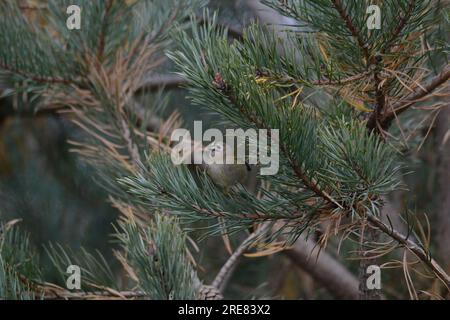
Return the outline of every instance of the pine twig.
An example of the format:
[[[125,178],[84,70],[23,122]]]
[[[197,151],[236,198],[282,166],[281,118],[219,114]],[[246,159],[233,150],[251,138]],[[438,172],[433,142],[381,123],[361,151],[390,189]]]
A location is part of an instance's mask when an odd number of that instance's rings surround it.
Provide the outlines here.
[[[235,269],[240,256],[252,245],[254,241],[268,229],[268,224],[263,224],[260,228],[248,236],[239,246],[228,259],[222,267],[217,275],[211,285],[217,289],[222,293],[224,289],[233,272]]]
[[[344,21],[346,25],[346,26],[354,38],[356,39],[359,46],[363,52],[367,63],[369,63],[370,56],[370,52],[369,52],[367,43],[364,40],[359,30],[357,30],[357,29],[353,23],[351,18],[346,11],[343,4],[342,4],[341,0],[332,0],[332,2],[335,8],[338,12],[341,17]]]
[[[391,47],[395,42],[395,41],[400,35],[402,31],[408,22],[412,14],[413,9],[416,2],[416,0],[409,0],[408,3],[408,7],[406,12],[404,16],[399,18],[401,19],[400,20],[396,28],[392,34],[391,37],[385,44],[381,50],[381,54],[383,54],[389,51]]]
[[[407,249],[414,253],[418,258],[434,272],[438,278],[442,280],[450,291],[450,277],[442,268],[425,250],[420,247],[414,242],[403,235],[393,228],[391,228],[386,225],[379,219],[372,215],[368,215],[367,220],[370,224],[376,227],[384,233],[400,243]],[[334,206],[336,205],[332,198],[328,195],[324,193],[314,185],[314,188],[309,188],[312,190],[319,196]]]
[[[324,87],[343,86],[348,85],[357,81],[364,79],[372,73],[371,71],[367,71],[361,73],[344,78],[335,80],[329,79],[321,79],[310,81],[306,79],[296,79],[288,76],[272,77],[268,75],[261,72],[261,77],[266,77],[269,82],[293,85],[305,85],[315,87]]]
[[[62,291],[64,292],[53,292],[45,294],[43,297],[44,300],[73,300],[104,299],[128,299],[145,298],[149,298],[148,294],[142,291],[121,291],[116,293],[109,291],[80,292]]]
[[[443,281],[449,291],[450,291],[450,277],[434,259],[430,255],[430,254],[407,237],[403,235],[396,230],[392,227],[388,226],[379,219],[372,215],[368,215],[367,220],[374,226],[388,235],[414,254],[434,272],[439,279]]]
[[[22,77],[27,78],[40,83],[65,84],[69,85],[75,82],[71,80],[58,77],[47,77],[31,74],[10,66],[0,61],[0,69],[2,69],[8,72],[18,75]]]
[[[374,128],[378,128],[381,117],[385,107],[386,101],[385,93],[384,93],[382,85],[382,80],[380,77],[382,59],[381,55],[377,54],[374,60],[376,60],[372,66],[374,71],[373,72],[374,85],[375,97],[376,104],[374,110],[369,119],[367,123],[367,128],[372,131]]]
[[[99,291],[70,291],[52,283],[37,281],[39,280],[31,280],[20,273],[19,277],[23,283],[27,283],[35,293],[36,298],[47,300],[69,300],[108,299],[123,299],[146,298],[151,298],[148,294],[142,291],[119,291],[106,287],[93,285],[99,289]]]
[[[412,92],[403,98],[388,107],[389,111],[383,115],[380,124],[383,129],[388,129],[391,123],[395,118],[397,116],[405,111],[415,103],[432,93],[436,89],[443,84],[447,82],[450,78],[450,63],[444,67],[440,73],[425,83],[417,87],[414,92]]]
[[[370,256],[370,248],[371,244],[379,242],[379,233],[369,225],[367,224],[367,220],[365,220],[361,223],[360,246],[360,250],[359,254],[360,258],[359,265],[359,300],[381,300],[381,294],[380,290],[376,289],[368,289],[367,284],[368,277],[367,270],[370,265],[379,265],[378,259]]]
[[[105,40],[108,26],[107,21],[112,5],[112,0],[106,0],[102,19],[102,23],[100,32],[98,40],[97,51],[96,57],[98,62],[101,63],[103,59],[104,52],[105,46]]]
[[[181,76],[176,74],[160,74],[158,75],[153,75],[145,79],[143,83],[137,92],[146,91],[155,91],[159,89],[169,90],[172,89],[180,89],[183,85],[187,84],[187,80]]]
[[[341,262],[319,246],[316,242],[311,239],[306,240],[301,236],[292,247],[287,250],[283,251],[297,267],[305,271],[316,281],[322,285],[337,299],[348,299],[355,300],[359,298],[358,280]]]
[[[396,240],[403,244],[408,249],[415,253],[420,260],[421,260],[434,271],[437,276],[444,281],[450,289],[450,276],[441,268],[437,262],[430,258],[428,254],[416,244],[402,235],[396,230],[392,228],[392,230],[382,222],[372,215],[367,215],[368,222],[376,227],[395,240]],[[351,209],[344,206],[337,201],[329,194],[325,191],[321,189],[319,185],[313,180],[308,179],[299,166],[290,158],[290,164],[296,175],[303,182],[307,188],[315,193],[319,197],[325,200],[331,207],[331,209],[338,208],[343,211],[350,211]],[[264,125],[258,118],[251,114],[247,113],[245,109],[241,106],[235,98],[231,89],[218,73],[213,83],[213,84],[217,90],[221,92],[235,105],[239,108],[242,114],[260,128],[268,129]],[[289,157],[289,152],[281,142],[280,147],[281,151]],[[448,77],[450,77],[450,65],[447,66]],[[430,82],[436,87],[437,79]],[[441,75],[440,80],[443,83]],[[427,95],[426,91],[423,95]]]

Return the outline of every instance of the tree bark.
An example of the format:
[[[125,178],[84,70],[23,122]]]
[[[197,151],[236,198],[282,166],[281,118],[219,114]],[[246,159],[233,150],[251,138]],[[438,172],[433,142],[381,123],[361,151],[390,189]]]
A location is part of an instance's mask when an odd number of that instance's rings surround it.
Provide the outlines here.
[[[381,289],[373,288],[369,288],[367,283],[370,275],[368,271],[369,266],[374,265],[379,266],[378,258],[371,258],[371,254],[370,251],[372,243],[378,242],[380,237],[378,230],[374,229],[365,221],[361,231],[360,253],[359,256],[360,260],[359,273],[359,300],[381,300]]]
[[[436,207],[436,215],[435,215],[438,228],[436,237],[437,243],[437,254],[445,271],[450,272],[450,186],[450,100],[447,101],[447,106],[443,107],[437,119],[436,124],[437,154],[438,152],[437,163],[437,179],[436,198],[437,202]]]
[[[313,241],[311,240],[306,241],[304,238],[300,237],[293,246],[292,249],[284,251],[285,253],[296,265],[309,274],[319,283],[325,287],[336,299],[350,299],[355,300],[359,298],[359,283],[357,278],[352,274],[338,261],[328,253],[320,249],[318,245]]]

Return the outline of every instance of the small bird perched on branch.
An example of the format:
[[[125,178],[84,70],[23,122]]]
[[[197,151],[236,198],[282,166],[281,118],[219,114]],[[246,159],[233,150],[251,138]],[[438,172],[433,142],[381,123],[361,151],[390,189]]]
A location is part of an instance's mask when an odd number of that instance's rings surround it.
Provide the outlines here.
[[[225,189],[226,194],[231,187],[239,183],[244,184],[248,178],[252,169],[248,163],[242,164],[237,164],[234,150],[228,145],[221,142],[214,142],[205,147],[203,155],[203,162],[201,166],[216,185],[217,185]]]

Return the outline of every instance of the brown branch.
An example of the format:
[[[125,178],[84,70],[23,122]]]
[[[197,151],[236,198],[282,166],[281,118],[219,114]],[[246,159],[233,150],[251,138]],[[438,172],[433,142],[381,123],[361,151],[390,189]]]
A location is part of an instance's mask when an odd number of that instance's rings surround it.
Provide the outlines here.
[[[339,299],[350,299],[355,300],[359,298],[358,279],[351,273],[337,260],[325,251],[321,251],[319,246],[311,240],[306,240],[300,237],[292,247],[288,250],[283,251],[297,266],[308,273],[313,278],[322,285],[335,297]]]
[[[393,228],[391,229],[387,226],[381,221],[377,218],[371,215],[367,215],[367,219],[370,224],[375,226],[389,236],[405,246],[409,250],[411,251],[434,272],[440,279],[444,281],[448,288],[450,288],[450,277],[439,265],[435,260],[431,258],[427,252],[426,252],[411,240],[408,239]],[[329,195],[320,189],[315,183],[311,182],[308,185],[308,179],[305,179],[304,175],[294,167],[294,171],[305,184],[314,192],[319,196],[326,200],[331,205],[340,207],[342,210],[342,207]],[[350,208],[343,208],[347,210]]]
[[[162,74],[149,77],[144,81],[144,85],[135,93],[139,93],[141,90],[154,91],[163,88],[166,90],[177,89],[188,82],[182,77],[174,74]],[[63,106],[51,106],[53,107],[37,109],[34,113],[26,112],[19,112],[13,109],[1,113],[1,117],[5,118],[11,116],[27,117],[60,115],[61,112],[70,111],[70,108]],[[40,82],[71,84],[71,80],[67,80],[56,78],[51,78],[33,77],[22,72],[21,75],[28,78]],[[150,120],[148,130],[157,132],[163,120],[153,116]],[[145,118],[145,110],[140,106],[135,106],[134,110],[136,113],[139,121]],[[2,65],[0,61],[0,68]]]
[[[375,57],[374,70],[375,93],[376,105],[374,111],[371,115],[367,123],[367,127],[369,131],[375,130],[376,133],[381,133],[382,126],[380,124],[381,118],[384,111],[386,100],[385,95],[382,88],[382,80],[380,77],[380,73],[381,69],[380,65],[382,61],[382,54],[388,52],[393,44],[404,28],[408,21],[412,13],[415,4],[415,0],[409,0],[408,8],[404,16],[400,18],[399,24],[398,24],[391,37],[386,43],[382,49],[380,54]]]
[[[97,52],[96,56],[97,58],[98,63],[102,64],[101,63],[103,59],[104,52],[105,46],[105,41],[107,30],[108,25],[107,21],[112,5],[112,0],[107,0],[105,3],[105,8],[103,13],[102,22],[101,28],[98,41]]]
[[[70,291],[54,284],[53,283],[43,282],[36,280],[29,279],[22,274],[18,274],[19,277],[22,283],[29,287],[32,292],[34,292],[38,299],[51,300],[64,300],[103,299],[122,299],[145,298],[151,298],[148,294],[142,291],[118,291],[107,287],[94,285],[92,285],[102,291]]]
[[[447,64],[440,73],[431,79],[416,88],[415,91],[391,105],[389,107],[389,111],[384,114],[380,122],[382,129],[388,129],[395,117],[407,110],[410,107],[421,99],[427,96],[440,86],[445,83],[450,79],[450,64]]]
[[[313,278],[326,288],[335,297],[339,299],[357,299],[359,294],[357,278],[346,269],[340,262],[324,251],[315,243],[311,240],[306,240],[300,237],[292,247],[286,250],[282,251],[296,266],[307,272]],[[256,239],[267,230],[267,224],[263,224],[257,231],[253,233],[245,240],[241,244],[228,259],[219,272],[211,285],[222,293],[226,284],[237,265],[239,261],[239,257],[247,250],[252,243]]]
[[[367,127],[371,132],[374,128],[378,128],[381,117],[385,107],[386,99],[384,91],[382,85],[382,80],[380,76],[381,69],[382,55],[377,54],[375,58],[375,64],[373,65],[374,75],[373,74],[374,84],[375,98],[376,104],[373,112],[369,118],[367,123]]]
[[[187,80],[181,76],[176,74],[162,74],[158,75],[153,75],[149,77],[144,81],[142,85],[137,92],[146,91],[155,91],[159,89],[171,90],[172,89],[178,89],[187,84]]]
[[[427,252],[411,240],[401,234],[396,230],[387,226],[379,219],[372,215],[367,215],[367,221],[372,225],[376,227],[392,238],[397,241],[403,245],[412,252],[436,274],[440,279],[444,281],[448,288],[450,288],[450,277],[439,265],[435,260],[431,258]],[[323,192],[314,185],[311,189],[319,196],[323,198],[332,205],[335,206],[336,202],[327,194],[323,194]],[[345,209],[349,211],[349,208]]]
[[[370,223],[377,228],[382,231],[414,254],[434,272],[438,278],[442,280],[450,291],[450,277],[432,257],[424,249],[419,246],[414,242],[407,237],[403,235],[396,230],[382,222],[381,220],[376,217],[372,215],[368,215],[367,218]]]
[[[43,296],[43,300],[71,300],[106,299],[125,299],[146,298],[150,298],[149,295],[144,292],[140,291],[122,291],[118,292],[106,291],[84,292],[57,291],[56,291],[49,290],[51,291]]]
[[[399,36],[409,20],[412,14],[413,9],[415,4],[415,0],[409,0],[408,5],[407,11],[403,17],[400,17],[400,19],[399,23],[396,28],[392,34],[391,38],[386,42],[381,51],[382,55],[383,54],[389,51],[391,47],[394,43],[398,36]]]
[[[288,156],[288,153],[286,149],[283,144],[280,143],[280,147],[284,154],[287,155],[291,166],[295,174],[305,185],[307,187],[312,191],[318,196],[334,206],[343,209],[343,207],[334,199],[326,192],[320,188],[316,182],[309,179],[308,178],[301,169],[299,165]]]
[[[340,0],[331,0],[335,8],[339,13],[353,37],[356,39],[359,46],[362,51],[363,51],[367,66],[373,65],[374,67],[375,94],[376,98],[376,107],[367,124],[368,128],[371,130],[378,127],[382,112],[385,106],[385,96],[381,87],[381,81],[379,73],[380,71],[379,65],[381,61],[378,56],[373,63],[371,60],[371,56],[367,44],[364,40],[361,34],[354,25],[350,17],[346,11],[343,4]],[[399,33],[403,29],[402,25],[398,31]]]
[[[359,253],[360,258],[359,265],[359,300],[381,300],[381,290],[373,288],[369,289],[367,285],[367,281],[370,275],[367,272],[369,266],[374,265],[380,265],[377,257],[373,257],[373,254],[370,253],[374,243],[380,243],[380,234],[376,229],[372,227],[368,224],[365,218],[361,225],[359,249]]]
[[[369,72],[363,72],[363,73],[348,77],[343,79],[335,80],[318,80],[314,82],[312,82],[312,85],[317,86],[331,86],[346,85],[362,79],[366,77],[371,73]]]
[[[222,267],[217,275],[211,285],[216,288],[222,293],[225,288],[226,284],[238,263],[239,259],[242,255],[252,244],[255,240],[267,230],[268,225],[264,224],[257,230],[248,236],[239,246],[228,259]]]
[[[362,73],[347,77],[347,78],[335,80],[327,79],[322,79],[311,81],[300,79],[300,80],[287,76],[276,77],[272,77],[265,72],[261,72],[261,77],[268,77],[268,81],[274,81],[272,82],[277,83],[296,85],[306,85],[318,87],[319,86],[342,86],[347,85],[356,81],[363,79],[371,74],[371,71],[367,71]]]
[[[335,8],[338,12],[341,17],[344,21],[346,25],[352,36],[356,39],[358,44],[360,48],[363,52],[366,60],[366,63],[369,63],[370,58],[370,54],[368,49],[368,45],[365,42],[361,34],[354,25],[351,18],[346,11],[341,1],[342,0],[331,0]]]

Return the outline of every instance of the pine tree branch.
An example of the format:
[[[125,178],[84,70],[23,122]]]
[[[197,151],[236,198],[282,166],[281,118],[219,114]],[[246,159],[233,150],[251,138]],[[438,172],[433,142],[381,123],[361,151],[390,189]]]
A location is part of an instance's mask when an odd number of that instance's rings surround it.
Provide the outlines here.
[[[150,297],[147,293],[140,291],[104,291],[82,292],[73,292],[67,291],[59,292],[53,291],[55,292],[48,293],[43,296],[44,301],[45,300],[96,300],[100,299],[104,300],[111,299],[129,299],[144,298],[149,299]]]
[[[169,90],[180,88],[187,83],[186,79],[176,74],[161,74],[159,75],[154,75],[149,77],[145,80],[143,85],[136,93],[138,94],[142,91],[154,92],[160,89]],[[33,113],[19,112],[13,109],[2,110],[1,117],[6,118],[10,116],[28,117],[41,116],[58,116],[62,114],[61,112],[70,111],[70,108],[63,106],[53,106],[46,108],[39,108]],[[67,80],[58,78],[52,78],[34,77],[24,73],[14,72],[26,78],[39,82],[57,83],[66,84],[72,84],[71,80]],[[162,120],[153,116],[149,124],[151,131],[156,131],[162,121]],[[145,112],[138,112],[137,116],[139,121],[144,118],[143,116]],[[2,63],[0,61],[0,67],[2,67]]]
[[[395,41],[400,35],[402,31],[407,24],[412,14],[415,4],[416,0],[408,0],[408,7],[406,12],[404,16],[400,18],[399,24],[398,24],[396,28],[392,34],[390,39],[386,42],[381,50],[381,54],[383,54],[390,51],[390,49],[395,42]]]
[[[431,259],[428,253],[426,252],[415,243],[399,233],[396,229],[391,229],[373,215],[367,215],[368,222],[373,225],[386,234],[403,245],[409,250],[416,254],[417,257],[429,267],[450,288],[450,278],[435,260]],[[296,175],[305,185],[309,189],[315,193],[318,196],[326,201],[331,207],[331,209],[338,208],[344,211],[348,212],[352,211],[352,208],[345,207],[337,201],[325,191],[321,189],[319,185],[314,181],[310,180],[302,171],[300,167],[290,158],[286,148],[281,142],[280,144],[280,148],[284,154],[288,157],[290,164]],[[218,73],[213,83],[213,84],[217,90],[225,94],[232,104],[239,108],[239,109],[244,116],[260,128],[268,129],[256,116],[255,116],[246,112],[245,108],[242,107],[235,98],[231,89]],[[448,66],[448,73],[450,78],[450,66]],[[430,81],[434,84],[439,81]]]
[[[370,252],[371,244],[378,243],[380,242],[380,233],[369,225],[365,219],[361,225],[360,238],[359,249],[360,247],[359,257],[360,255],[359,268],[359,300],[381,300],[381,293],[379,289],[369,289],[367,285],[367,281],[370,275],[367,272],[368,267],[372,265],[380,265],[378,258],[372,258]]]
[[[101,300],[116,299],[133,299],[142,298],[151,299],[148,293],[141,291],[119,291],[101,286],[94,286],[101,290],[99,291],[70,291],[51,283],[28,279],[28,278],[20,274],[19,276],[20,280],[32,289],[35,293],[36,298],[46,300],[96,300],[103,299]]]
[[[428,253],[411,240],[406,237],[393,228],[390,228],[386,225],[379,219],[372,215],[367,215],[367,219],[370,224],[376,227],[383,232],[406,247],[407,249],[411,251],[424,263],[446,284],[449,289],[450,287],[450,277],[439,265],[434,259],[432,259]],[[330,205],[336,206],[336,201],[327,194],[320,190],[316,185],[312,185],[311,190],[328,202],[330,203]],[[341,209],[343,207],[339,205]],[[346,209],[348,212],[349,208]]]
[[[316,182],[309,179],[304,173],[298,164],[289,156],[289,152],[284,144],[280,142],[279,144],[282,152],[286,155],[293,170],[297,177],[311,190],[317,195],[338,208],[343,209],[342,205],[341,205],[335,200],[325,191],[320,189]],[[217,90],[226,96],[231,103],[237,107],[240,111],[249,121],[253,123],[259,128],[263,129],[269,129],[258,117],[253,114],[249,113],[236,99],[234,94],[232,88],[229,87],[220,74],[216,74],[213,84]],[[268,134],[270,135],[270,131],[268,130]]]
[[[375,97],[376,104],[373,112],[368,121],[367,126],[370,130],[379,126],[380,119],[384,110],[385,106],[386,100],[385,94],[383,88],[382,80],[380,76],[382,59],[382,55],[376,55],[375,59],[375,63],[373,66],[374,73],[373,74],[374,83]]]
[[[367,220],[374,226],[388,235],[414,254],[417,257],[435,273],[438,278],[442,280],[447,287],[448,290],[450,290],[450,277],[434,259],[430,255],[430,254],[407,237],[398,232],[398,231],[382,222],[381,220],[376,217],[372,215],[368,215]]]
[[[304,79],[296,79],[289,76],[279,76],[281,77],[271,76],[263,73],[259,76],[263,78],[267,76],[267,81],[274,83],[296,85],[306,85],[314,87],[340,86],[348,85],[354,82],[364,79],[372,73],[370,70],[365,72],[361,73],[341,79],[336,80],[326,79],[322,79],[311,81]]]
[[[58,77],[45,77],[27,73],[27,72],[18,69],[7,65],[4,63],[0,61],[0,69],[2,69],[6,71],[20,76],[25,78],[30,79],[36,82],[42,83],[59,84],[64,84],[68,85],[71,84],[76,83],[76,81],[67,79],[65,79]]]
[[[342,264],[327,253],[320,250],[319,246],[311,240],[306,240],[300,237],[291,248],[283,251],[286,256],[290,258],[295,265],[308,273],[313,278],[323,285],[331,293],[338,299],[357,299],[359,295],[358,286],[358,279],[347,270]],[[267,230],[267,224],[263,224],[258,230],[245,239],[229,258],[218,273],[211,285],[222,292],[235,269],[239,261],[239,257],[249,248],[252,243],[256,239]]]
[[[407,108],[413,104],[406,104],[403,106],[397,105],[404,102],[404,100],[409,101],[419,99],[424,96],[423,93],[427,94],[422,88],[426,88],[419,85],[417,93],[420,95],[416,96],[412,93],[392,106],[390,112],[383,116],[382,114],[384,110],[386,100],[381,88],[380,89],[381,80],[379,77],[379,68],[377,68],[374,74],[375,83],[376,107],[373,113],[370,117],[367,123],[367,127],[370,131],[374,130],[379,133],[388,128],[393,119]],[[416,1],[414,0],[408,0],[408,7],[404,16],[400,18],[400,20],[390,39],[386,43],[380,53],[383,54],[389,51],[391,47],[399,36],[411,17]],[[377,66],[381,60],[381,54],[379,59],[376,59]],[[425,90],[429,92],[433,89],[431,87]],[[446,81],[445,77],[441,79],[442,83]],[[439,87],[439,84],[435,85]]]
[[[96,56],[97,60],[101,65],[102,62],[104,53],[105,45],[105,41],[108,25],[107,20],[112,7],[112,0],[107,0],[103,3],[105,4],[102,20],[102,23],[100,32],[98,40],[97,52]]]
[[[436,143],[435,148],[437,155],[435,164],[437,171],[437,185],[438,187],[434,196],[436,207],[434,215],[438,229],[435,237],[437,246],[437,255],[440,259],[445,270],[450,272],[450,258],[448,246],[450,242],[450,163],[450,97],[447,100],[447,105],[444,110],[441,111],[436,122],[436,132],[435,139]]]
[[[388,107],[388,112],[384,114],[380,122],[381,128],[385,130],[388,129],[395,117],[399,115],[410,108],[413,104],[417,102],[421,99],[427,96],[450,79],[450,64],[447,64],[439,74],[434,77],[423,84],[417,87],[414,92],[411,93],[406,96]],[[369,130],[376,128],[374,127],[368,127]]]
[[[322,285],[335,297],[339,299],[350,299],[355,300],[359,298],[358,279],[351,273],[337,260],[325,251],[320,248],[312,239],[306,240],[301,236],[290,249],[283,251],[297,266],[308,273],[313,278]]]
[[[236,267],[239,259],[246,250],[252,245],[254,241],[268,229],[268,224],[263,224],[260,228],[248,236],[239,246],[228,259],[222,267],[217,275],[211,285],[216,288],[221,292],[223,292],[228,281]]]
[[[366,60],[366,63],[370,63],[370,53],[368,49],[368,45],[365,42],[360,32],[354,25],[351,18],[346,11],[341,1],[342,0],[331,0],[335,8],[338,12],[341,17],[344,21],[346,25],[352,36],[356,39],[359,46],[361,50],[362,50]]]
[[[341,209],[344,209],[342,205],[334,199],[326,192],[320,188],[316,182],[309,179],[301,169],[299,165],[292,159],[288,157],[291,166],[295,174],[305,185],[308,188],[312,191],[318,196],[334,206]],[[289,155],[284,145],[280,143],[280,147],[284,154]]]
[[[342,79],[336,80],[331,80],[327,79],[323,80],[317,80],[313,82],[312,83],[313,86],[334,86],[347,85],[356,81],[363,79],[368,76],[371,72],[364,72],[362,73]]]
[[[170,90],[175,89],[179,89],[183,86],[187,84],[187,80],[181,76],[176,74],[161,74],[157,75],[153,75],[145,79],[142,85],[137,92],[146,91],[156,91],[159,89]]]

